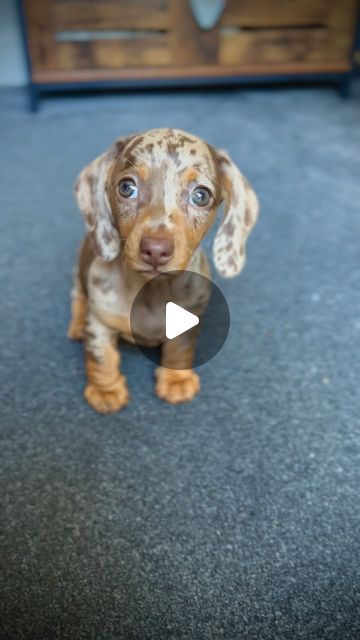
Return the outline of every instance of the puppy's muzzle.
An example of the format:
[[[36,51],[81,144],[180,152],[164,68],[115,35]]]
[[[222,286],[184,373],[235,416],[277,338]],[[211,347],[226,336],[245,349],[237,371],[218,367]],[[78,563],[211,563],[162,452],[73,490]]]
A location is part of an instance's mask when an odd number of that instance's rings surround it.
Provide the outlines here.
[[[143,237],[140,243],[140,254],[144,263],[152,266],[155,270],[160,266],[166,265],[170,260],[174,252],[174,242],[168,238],[161,238]]]

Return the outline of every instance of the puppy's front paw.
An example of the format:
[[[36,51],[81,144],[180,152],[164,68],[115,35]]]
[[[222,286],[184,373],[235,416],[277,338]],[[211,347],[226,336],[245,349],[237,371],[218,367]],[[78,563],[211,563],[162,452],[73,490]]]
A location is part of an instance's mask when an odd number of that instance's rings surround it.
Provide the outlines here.
[[[86,387],[84,393],[86,399],[93,409],[100,413],[105,414],[113,413],[119,410],[128,404],[129,400],[129,394],[126,379],[124,376],[120,375],[114,384],[110,387],[102,387],[89,383]]]
[[[173,370],[162,367],[158,367],[155,372],[156,380],[155,390],[158,397],[170,403],[175,404],[192,400],[199,391],[200,389],[200,380],[198,375],[191,369],[183,370]]]

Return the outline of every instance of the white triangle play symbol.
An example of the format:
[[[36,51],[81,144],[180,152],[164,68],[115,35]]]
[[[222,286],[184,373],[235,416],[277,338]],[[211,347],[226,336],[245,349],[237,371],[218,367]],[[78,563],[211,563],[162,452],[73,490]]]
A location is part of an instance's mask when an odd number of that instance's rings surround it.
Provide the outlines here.
[[[199,324],[199,318],[194,314],[190,312],[178,305],[172,302],[168,302],[166,305],[166,338],[172,339],[187,331],[198,324]]]

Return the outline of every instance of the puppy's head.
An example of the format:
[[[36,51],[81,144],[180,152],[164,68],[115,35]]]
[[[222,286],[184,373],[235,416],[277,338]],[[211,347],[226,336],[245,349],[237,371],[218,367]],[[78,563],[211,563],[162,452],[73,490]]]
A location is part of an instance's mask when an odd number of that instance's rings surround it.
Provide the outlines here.
[[[214,241],[214,259],[216,267],[223,276],[230,277],[239,273],[244,265],[246,239],[257,218],[258,202],[255,193],[225,152],[218,152],[199,138],[176,129],[158,129],[118,140],[110,150],[95,160],[82,171],[76,183],[76,191],[78,204],[99,253],[105,260],[112,261],[120,254],[132,269],[153,275],[167,271],[186,269],[196,248],[215,220],[217,209],[224,199],[225,214]]]

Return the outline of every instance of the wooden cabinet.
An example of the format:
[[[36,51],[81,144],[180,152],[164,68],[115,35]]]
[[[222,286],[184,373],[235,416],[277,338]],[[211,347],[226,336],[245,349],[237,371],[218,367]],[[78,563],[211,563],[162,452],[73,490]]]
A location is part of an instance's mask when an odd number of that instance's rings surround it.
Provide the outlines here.
[[[31,81],[37,89],[83,83],[87,86],[92,83],[147,80],[205,78],[255,79],[259,78],[319,74],[348,74],[352,64],[352,50],[357,14],[357,0],[228,0],[221,18],[212,29],[205,31],[198,26],[187,0],[23,0],[23,15],[31,72]]]

